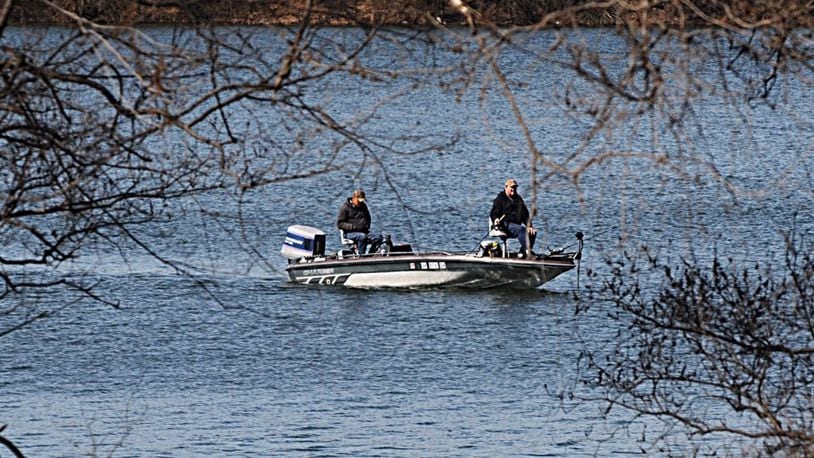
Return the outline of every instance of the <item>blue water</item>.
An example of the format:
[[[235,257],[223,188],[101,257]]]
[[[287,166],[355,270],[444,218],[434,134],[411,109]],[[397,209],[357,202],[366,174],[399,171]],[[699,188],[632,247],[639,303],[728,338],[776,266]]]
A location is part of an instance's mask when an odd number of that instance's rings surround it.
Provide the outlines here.
[[[98,292],[122,305],[117,309],[83,300],[68,292],[32,298],[34,310],[57,310],[53,316],[0,339],[0,423],[10,424],[4,433],[30,456],[108,455],[119,456],[527,456],[628,455],[648,450],[647,433],[660,427],[616,410],[603,416],[603,404],[577,401],[571,394],[590,396],[575,380],[579,352],[610,345],[616,332],[606,321],[607,304],[591,303],[594,313],[575,317],[576,299],[577,272],[566,273],[538,292],[368,291],[303,287],[287,284],[279,251],[288,224],[308,224],[329,232],[329,249],[339,246],[332,229],[338,205],[358,186],[365,187],[377,229],[423,249],[467,250],[484,236],[490,202],[508,176],[519,179],[521,195],[529,196],[528,156],[523,138],[500,92],[484,72],[461,98],[431,84],[401,95],[408,85],[400,81],[369,87],[337,75],[309,96],[350,120],[375,103],[390,98],[363,131],[401,149],[456,139],[447,149],[419,154],[380,153],[380,163],[358,153],[342,153],[343,169],[327,175],[272,185],[243,196],[238,220],[234,194],[225,193],[178,204],[173,222],[139,229],[160,252],[200,267],[192,278],[176,274],[135,249],[124,259],[101,246],[60,270],[99,281]],[[576,185],[559,176],[543,179],[537,201],[538,249],[574,244],[574,232],[585,231],[587,246],[579,280],[584,288],[587,269],[606,276],[603,260],[644,244],[663,256],[708,259],[713,248],[745,264],[782,255],[781,234],[794,225],[806,232],[813,228],[810,90],[789,81],[788,97],[776,108],[747,108],[749,129],[727,103],[714,97],[700,102],[696,121],[705,135],[663,140],[659,147],[637,122],[625,122],[583,147],[586,120],[563,106],[560,97],[566,89],[592,94],[562,68],[542,68],[511,47],[500,59],[515,64],[507,76],[514,82],[539,148],[558,160],[579,151],[578,159],[603,151],[664,150],[682,170],[631,155],[588,170]],[[279,127],[255,109],[233,112],[235,126],[267,123],[270,137]],[[590,31],[602,44],[602,53],[619,53],[619,44],[602,31]],[[368,54],[371,64],[388,65],[399,53]],[[731,193],[712,176],[709,165],[739,188]],[[307,163],[325,151],[300,151],[291,159]],[[715,450],[732,445],[710,438],[694,439]],[[544,45],[553,38],[545,33],[530,37],[530,46]],[[690,450],[680,434],[670,442],[676,451]],[[423,52],[411,56],[415,68],[427,64]],[[309,147],[327,146],[326,139],[315,135]],[[439,52],[434,57],[442,63],[456,56]],[[344,38],[355,30],[328,31]],[[221,212],[218,218],[200,208]]]

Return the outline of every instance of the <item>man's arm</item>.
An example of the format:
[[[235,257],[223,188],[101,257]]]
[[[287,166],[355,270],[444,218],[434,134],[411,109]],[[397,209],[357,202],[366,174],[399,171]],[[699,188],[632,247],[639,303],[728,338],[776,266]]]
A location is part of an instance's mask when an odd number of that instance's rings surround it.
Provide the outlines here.
[[[343,203],[339,210],[337,218],[337,228],[346,232],[352,232],[352,227],[348,220],[349,219],[347,205]]]
[[[521,219],[522,224],[527,224],[530,228],[532,225],[530,218],[530,213],[524,201],[522,203],[522,221]]]
[[[365,226],[362,231],[363,232],[368,233],[370,230],[372,220],[368,207],[365,205],[363,208],[364,220]]]
[[[500,218],[504,215],[500,203],[500,199],[498,195],[493,201],[492,207],[490,213],[490,219],[493,221]]]

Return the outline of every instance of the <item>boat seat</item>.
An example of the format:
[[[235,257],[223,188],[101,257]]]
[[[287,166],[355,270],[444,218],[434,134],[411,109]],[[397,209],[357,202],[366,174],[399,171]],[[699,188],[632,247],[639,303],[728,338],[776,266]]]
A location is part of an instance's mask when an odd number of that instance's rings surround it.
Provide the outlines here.
[[[339,231],[340,235],[340,241],[342,248],[339,253],[340,257],[347,251],[352,255],[358,255],[358,251],[354,240],[346,238],[345,231],[340,229]]]
[[[503,245],[502,250],[502,257],[507,258],[509,253],[508,250],[508,244],[509,234],[499,228],[494,226],[492,221],[490,217],[489,222],[489,229],[488,236],[498,238],[502,241]]]

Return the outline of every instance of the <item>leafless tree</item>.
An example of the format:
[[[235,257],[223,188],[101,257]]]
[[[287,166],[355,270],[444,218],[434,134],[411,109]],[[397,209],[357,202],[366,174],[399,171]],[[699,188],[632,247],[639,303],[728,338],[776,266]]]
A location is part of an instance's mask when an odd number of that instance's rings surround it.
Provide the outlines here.
[[[58,266],[76,260],[89,249],[102,246],[113,252],[135,247],[180,273],[193,274],[198,267],[154,248],[139,229],[173,220],[173,202],[214,192],[234,196],[238,209],[245,192],[267,185],[376,163],[377,151],[392,149],[385,139],[366,138],[360,130],[377,108],[340,119],[309,88],[330,76],[341,75],[375,84],[398,75],[398,68],[376,69],[366,67],[359,56],[378,34],[375,28],[360,29],[353,39],[338,41],[315,26],[311,15],[321,11],[309,0],[298,13],[299,25],[280,30],[279,43],[265,43],[246,30],[198,26],[155,30],[138,29],[127,24],[104,25],[48,0],[29,2],[3,0],[0,4],[0,186],[2,190],[0,213],[0,259],[2,336],[55,311],[22,299],[27,291],[64,288],[115,307],[117,303],[94,293],[93,282],[60,272]],[[32,7],[68,25],[58,30],[8,27],[9,16],[25,14]],[[176,8],[176,2],[151,2],[154,8]],[[201,211],[214,213],[213,209],[202,206]]]
[[[552,181],[567,181],[581,194],[583,177],[618,160],[658,169],[672,180],[710,180],[734,200],[756,193],[731,180],[714,157],[697,148],[695,139],[706,135],[699,114],[710,97],[729,107],[746,133],[758,122],[757,109],[790,119],[803,130],[810,126],[803,100],[795,98],[789,86],[812,88],[812,33],[806,28],[814,11],[810,3],[797,1],[753,2],[667,0],[570,2],[557,9],[540,8],[540,17],[528,26],[500,27],[485,15],[489,2],[450,1],[469,28],[457,32],[461,61],[458,91],[501,89],[525,141],[532,191],[531,202],[538,202],[539,186]],[[690,435],[720,434],[743,441],[757,455],[809,456],[814,454],[814,377],[811,316],[814,269],[807,228],[798,228],[787,236],[785,268],[771,269],[771,259],[759,259],[753,268],[733,260],[697,258],[688,252],[679,263],[645,251],[630,252],[627,258],[610,257],[595,278],[590,304],[607,304],[608,325],[619,329],[617,345],[608,351],[587,345],[581,363],[584,384],[599,390],[608,408],[622,408],[633,414],[677,423]],[[573,77],[557,94],[566,112],[585,127],[580,147],[565,155],[547,151],[545,142],[531,126],[538,121],[526,115],[532,102],[517,97],[518,88],[501,56],[507,48],[526,57],[525,66],[539,69],[541,76],[550,68],[559,68]],[[580,25],[587,23],[613,24],[604,36],[618,40],[623,54],[603,52]],[[613,138],[622,131],[644,140],[621,149]],[[553,29],[552,39],[543,46],[533,32]]]
[[[781,114],[796,111],[798,107],[779,82],[781,75],[807,87],[811,85],[812,37],[808,29],[799,26],[807,24],[813,13],[811,4],[799,1],[763,2],[757,6],[741,2],[666,0],[626,1],[625,0],[570,2],[570,6],[551,5],[558,2],[540,2],[541,18],[531,25],[503,28],[485,19],[482,13],[472,6],[478,2],[450,1],[469,25],[470,36],[458,33],[458,49],[467,49],[460,43],[475,43],[475,52],[464,53],[459,90],[468,90],[478,83],[474,69],[482,65],[489,69],[494,78],[484,80],[483,90],[494,81],[501,87],[526,140],[532,175],[536,183],[551,177],[560,177],[573,183],[579,192],[581,179],[588,170],[613,160],[635,158],[665,169],[682,178],[695,178],[692,166],[697,166],[732,193],[742,192],[721,173],[718,166],[701,151],[696,151],[692,140],[703,128],[697,117],[700,103],[707,97],[718,97],[729,103],[748,129],[750,122],[749,107],[767,106]],[[565,69],[574,77],[557,96],[575,120],[586,123],[581,148],[566,157],[557,157],[546,152],[531,130],[522,105],[516,99],[511,82],[506,79],[507,68],[500,64],[501,53],[508,47],[518,50],[527,58],[526,65],[537,67],[542,75],[549,68]],[[642,126],[634,133],[648,136],[652,149],[599,149],[590,147],[615,131],[629,126]],[[578,27],[587,22],[612,24],[613,37],[624,43],[625,55],[606,55]],[[546,48],[530,42],[531,32],[550,29],[558,31]],[[679,145],[672,151],[659,147],[667,142]]]
[[[686,259],[677,266],[651,255],[644,257],[634,254],[611,263],[612,275],[595,284],[597,296],[614,305],[607,314],[608,325],[620,329],[612,349],[585,352],[585,383],[600,388],[601,398],[611,408],[624,408],[638,415],[672,420],[684,426],[693,436],[724,435],[758,455],[809,456],[814,452],[814,322],[814,261],[809,242],[789,238],[784,266],[774,270],[761,263],[744,268],[729,260],[716,258],[709,269]]]
[[[200,27],[171,32],[168,39],[132,27],[100,24],[47,0],[24,2],[0,1],[0,162],[0,182],[4,192],[0,219],[3,334],[18,329],[53,311],[10,300],[32,289],[67,287],[97,300],[92,285],[49,269],[77,258],[89,247],[134,245],[183,273],[196,268],[155,251],[136,229],[173,219],[172,202],[215,191],[240,197],[253,188],[378,161],[377,148],[386,150],[391,143],[364,137],[358,127],[370,119],[372,112],[342,120],[308,96],[310,85],[338,72],[363,79],[366,85],[404,75],[395,68],[369,68],[362,64],[359,54],[382,34],[368,23],[351,44],[330,40],[312,23],[312,14],[355,20],[368,11],[331,2],[306,2],[294,26],[281,39],[280,51],[271,53],[244,32]],[[705,97],[717,97],[729,103],[746,128],[753,122],[751,110],[762,106],[781,116],[793,116],[799,108],[782,83],[790,79],[809,89],[812,82],[812,37],[807,28],[814,8],[809,2],[788,0],[762,2],[671,0],[556,2],[499,2],[451,0],[441,7],[435,2],[410,2],[413,17],[433,26],[437,44],[461,59],[436,73],[445,86],[461,94],[498,88],[511,110],[526,148],[532,189],[528,201],[536,204],[540,186],[554,179],[568,182],[579,194],[586,173],[615,161],[642,161],[689,182],[701,175],[711,178],[734,197],[748,193],[724,174],[714,159],[697,150],[692,140],[705,129],[696,116]],[[699,434],[722,432],[762,441],[766,452],[812,454],[810,310],[812,264],[806,246],[789,237],[786,270],[780,275],[763,265],[753,270],[719,261],[708,265],[687,261],[677,269],[658,259],[610,261],[611,278],[594,292],[616,306],[612,318],[631,327],[605,361],[588,352],[589,382],[606,392],[608,402],[644,415],[673,419]],[[554,93],[566,113],[585,125],[580,147],[564,156],[549,152],[526,115],[529,101],[519,99],[510,69],[500,56],[509,47],[526,57],[526,66],[563,69],[573,77]],[[17,10],[33,3],[71,25],[59,36],[8,28],[7,19]],[[624,54],[605,55],[577,26],[584,24],[610,24],[613,37],[623,43]],[[694,415],[691,400],[700,392],[747,423],[723,423]],[[234,124],[235,113],[257,114],[271,106],[282,138]],[[664,287],[652,298],[628,275],[633,268],[664,274]],[[625,148],[608,139],[619,129],[633,129],[648,141]],[[539,30],[552,30],[553,39],[544,48],[530,38]],[[524,25],[507,27],[501,14],[524,14]]]
[[[0,444],[5,448],[17,458],[20,458],[24,456],[17,446],[10,440],[5,437],[0,435]],[[3,424],[5,425],[0,425],[0,433],[4,431],[7,425]]]

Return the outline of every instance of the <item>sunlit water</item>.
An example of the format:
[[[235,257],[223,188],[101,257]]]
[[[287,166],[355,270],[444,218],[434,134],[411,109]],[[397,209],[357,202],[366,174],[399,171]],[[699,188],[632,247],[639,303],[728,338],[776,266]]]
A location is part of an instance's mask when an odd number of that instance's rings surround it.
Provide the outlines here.
[[[251,241],[265,261],[243,254],[239,237],[224,236],[216,223],[190,203],[173,223],[148,235],[162,251],[211,269],[198,282],[168,271],[143,255],[133,254],[126,262],[103,250],[64,268],[100,280],[99,292],[121,304],[120,310],[85,301],[69,305],[54,316],[0,339],[0,422],[10,424],[5,432],[30,456],[74,456],[92,453],[119,456],[524,456],[627,455],[647,449],[647,432],[659,427],[616,411],[604,417],[602,404],[575,401],[569,395],[575,388],[577,357],[583,349],[609,345],[615,334],[604,318],[605,304],[593,304],[597,313],[575,317],[577,271],[567,273],[537,292],[361,291],[288,285],[277,253],[288,224],[308,224],[329,232],[329,249],[337,246],[332,227],[337,208],[354,187],[365,186],[377,228],[420,248],[471,249],[485,233],[489,204],[506,177],[516,177],[527,196],[528,157],[509,109],[495,91],[481,107],[476,93],[458,102],[438,89],[426,88],[381,111],[371,129],[394,135],[409,130],[440,138],[460,134],[460,141],[445,152],[384,158],[385,172],[372,166],[358,176],[350,171],[281,185],[249,195],[243,210]],[[711,180],[677,180],[646,163],[612,164],[583,176],[581,198],[567,182],[544,182],[539,199],[540,248],[573,244],[576,230],[585,231],[587,244],[580,280],[584,285],[588,268],[603,273],[603,258],[643,243],[665,256],[693,255],[706,260],[712,247],[741,261],[779,259],[781,233],[796,224],[805,231],[812,227],[810,130],[810,112],[798,112],[798,124],[789,128],[783,115],[758,107],[759,128],[743,140],[720,114],[724,109],[713,104],[699,115],[708,135],[697,147],[717,158],[722,173],[755,194],[735,198]],[[579,147],[580,124],[564,116],[555,97],[572,77],[552,68],[540,81],[539,69],[518,65],[512,79],[525,82],[528,115],[542,148],[556,157]],[[338,79],[325,89],[346,106],[348,116],[382,96]],[[68,305],[74,295],[38,297],[45,304]],[[229,197],[213,198],[207,206],[229,209]],[[687,450],[678,438],[675,450]],[[525,60],[510,53],[504,59]]]

